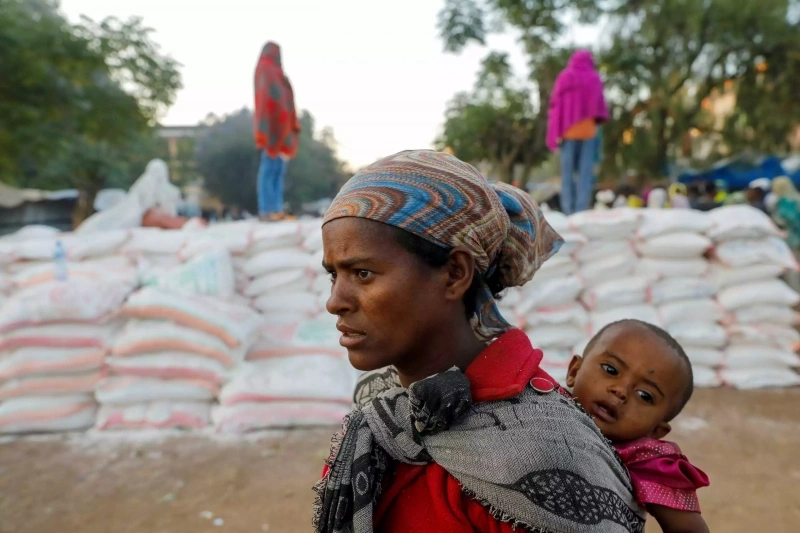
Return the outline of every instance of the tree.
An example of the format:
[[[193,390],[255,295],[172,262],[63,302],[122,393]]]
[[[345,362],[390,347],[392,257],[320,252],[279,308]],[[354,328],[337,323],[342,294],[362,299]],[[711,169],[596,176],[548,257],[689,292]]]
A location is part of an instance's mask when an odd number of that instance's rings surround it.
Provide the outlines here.
[[[153,131],[157,118],[173,101],[181,83],[176,62],[160,53],[150,37],[151,31],[136,17],[125,22],[111,17],[99,23],[84,17],[79,24],[71,24],[59,13],[55,2],[46,0],[0,0],[0,102],[0,178],[10,183],[28,187],[78,188],[87,211],[78,215],[78,221],[88,215],[96,193],[108,184],[127,185],[139,174],[147,154],[157,151]]]
[[[204,178],[205,188],[226,204],[240,206],[252,212],[257,212],[256,188],[260,155],[255,147],[253,137],[253,115],[249,109],[243,109],[238,112],[221,118],[213,117],[208,121],[208,128],[198,140],[196,157],[198,171]],[[285,181],[285,199],[295,210],[303,203],[334,196],[347,177],[342,164],[336,157],[334,136],[330,129],[324,129],[316,136],[313,116],[307,111],[303,111],[300,118],[302,128],[297,155],[288,165]]]
[[[607,38],[597,49],[600,67],[605,79],[612,119],[604,131],[604,171],[615,174],[628,169],[664,174],[669,160],[677,158],[689,132],[717,134],[726,150],[755,146],[764,151],[785,151],[788,134],[800,120],[800,110],[793,103],[800,80],[797,52],[800,47],[799,0],[746,0],[734,3],[728,0],[448,0],[439,16],[439,27],[447,50],[457,52],[470,43],[484,44],[489,33],[511,27],[519,32],[521,45],[531,59],[531,77],[538,82],[540,98],[545,96],[542,87],[552,86],[552,59],[561,58],[559,69],[566,65],[565,49],[559,44],[568,25],[577,22],[602,22]],[[713,112],[713,99],[727,90],[736,93],[736,105],[731,115],[723,118]]]
[[[515,78],[506,54],[492,53],[484,59],[475,85],[471,93],[458,93],[448,105],[442,134],[436,143],[439,148],[450,147],[458,157],[471,162],[486,161],[490,163],[502,181],[511,182],[515,165],[521,162],[525,167],[525,173],[546,155],[544,151],[536,148],[535,136],[541,133],[538,116],[532,103],[529,85]]]

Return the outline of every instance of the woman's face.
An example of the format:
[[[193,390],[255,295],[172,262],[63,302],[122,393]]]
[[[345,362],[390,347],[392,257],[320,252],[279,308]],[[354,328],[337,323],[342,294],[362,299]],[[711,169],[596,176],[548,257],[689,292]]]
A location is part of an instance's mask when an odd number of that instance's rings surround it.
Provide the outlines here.
[[[331,295],[327,303],[327,311],[338,316],[337,328],[342,334],[340,342],[347,349],[351,364],[359,370],[368,371],[392,365],[402,368],[425,356],[431,341],[452,316],[454,306],[448,295],[448,274],[446,269],[436,269],[427,265],[396,242],[392,228],[380,223],[364,219],[349,217],[331,221],[323,227],[324,258],[323,265],[331,275],[332,281]]]

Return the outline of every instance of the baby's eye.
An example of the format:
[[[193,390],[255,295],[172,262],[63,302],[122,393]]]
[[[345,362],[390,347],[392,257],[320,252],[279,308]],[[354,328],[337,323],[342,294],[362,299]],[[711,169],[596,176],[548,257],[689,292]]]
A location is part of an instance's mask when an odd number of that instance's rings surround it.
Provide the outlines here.
[[[609,374],[610,375],[614,376],[618,375],[618,372],[616,368],[609,364],[601,364],[601,366],[605,372]]]
[[[637,391],[637,393],[641,399],[648,403],[654,403],[654,401],[653,396],[649,393],[645,391]]]
[[[357,278],[361,281],[365,281],[369,279],[372,274],[372,272],[365,270],[358,270],[356,273]]]

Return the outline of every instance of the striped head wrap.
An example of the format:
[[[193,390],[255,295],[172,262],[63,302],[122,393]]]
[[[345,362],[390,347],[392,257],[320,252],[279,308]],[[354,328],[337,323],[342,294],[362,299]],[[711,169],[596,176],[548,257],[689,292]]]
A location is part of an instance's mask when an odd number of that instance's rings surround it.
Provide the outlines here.
[[[394,226],[447,249],[463,246],[473,254],[482,283],[471,325],[481,340],[489,341],[511,328],[497,308],[496,302],[485,280],[489,278],[497,279],[503,287],[521,286],[530,280],[538,268],[561,247],[562,239],[548,224],[537,204],[523,191],[502,183],[490,183],[472,166],[449,154],[426,150],[401,152],[383,159],[361,170],[344,185],[325,215],[323,224],[344,217],[364,218]]]

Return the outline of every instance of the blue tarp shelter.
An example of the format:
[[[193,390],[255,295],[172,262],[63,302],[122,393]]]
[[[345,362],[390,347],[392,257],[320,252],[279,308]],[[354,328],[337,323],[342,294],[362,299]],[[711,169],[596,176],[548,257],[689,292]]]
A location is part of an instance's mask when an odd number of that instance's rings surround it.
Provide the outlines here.
[[[800,168],[784,168],[782,159],[774,156],[767,156],[754,163],[743,159],[722,161],[709,169],[702,171],[689,171],[682,173],[678,176],[678,181],[685,184],[708,181],[713,182],[719,180],[724,181],[727,185],[729,190],[740,190],[746,188],[754,179],[765,178],[773,179],[780,176],[789,176],[796,185],[800,186]]]

